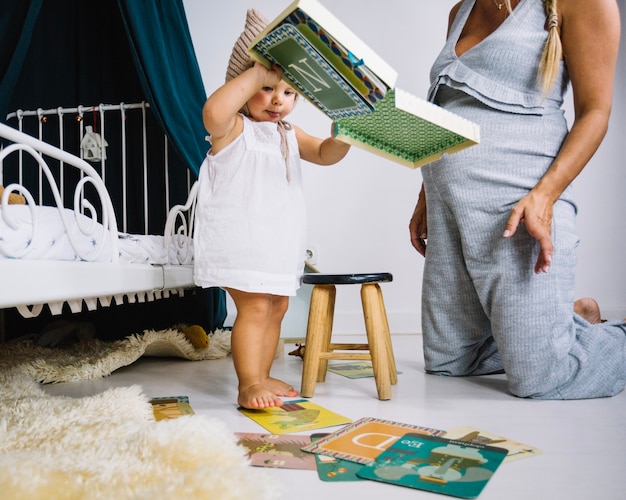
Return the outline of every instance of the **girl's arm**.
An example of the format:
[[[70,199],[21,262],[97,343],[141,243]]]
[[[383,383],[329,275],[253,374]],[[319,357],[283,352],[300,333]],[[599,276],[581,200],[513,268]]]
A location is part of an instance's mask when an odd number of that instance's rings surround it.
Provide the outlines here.
[[[216,90],[206,101],[203,108],[203,124],[211,136],[212,152],[216,153],[232,142],[243,131],[243,122],[238,112],[258,90],[265,86],[275,86],[280,80],[281,76],[274,69],[268,70],[263,65],[256,63],[251,67]]]
[[[346,156],[350,148],[350,145],[336,139],[331,136],[325,139],[322,139],[308,134],[298,127],[293,126],[299,146],[300,157],[305,160],[320,165],[330,165],[338,162]]]

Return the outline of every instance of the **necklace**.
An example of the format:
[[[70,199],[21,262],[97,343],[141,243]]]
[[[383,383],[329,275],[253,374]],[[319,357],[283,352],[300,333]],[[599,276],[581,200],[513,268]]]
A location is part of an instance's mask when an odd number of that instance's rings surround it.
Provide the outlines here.
[[[494,0],[495,5],[497,6],[498,10],[501,10],[504,5],[504,2],[499,3],[499,2],[496,1],[498,0]]]

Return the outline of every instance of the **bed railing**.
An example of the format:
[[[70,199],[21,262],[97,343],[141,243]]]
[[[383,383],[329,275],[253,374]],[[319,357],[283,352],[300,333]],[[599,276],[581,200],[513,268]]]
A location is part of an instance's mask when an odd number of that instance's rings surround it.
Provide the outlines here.
[[[0,123],[0,138],[11,143],[0,148],[0,185],[3,185],[5,161],[13,155],[20,155],[20,178],[25,172],[25,165],[30,164],[22,157],[28,157],[34,162],[41,178],[40,188],[44,183],[55,201],[48,206],[56,206],[66,231],[66,235],[79,258],[85,261],[118,262],[119,253],[117,217],[108,191],[98,172],[86,161],[47,143],[4,124]],[[193,255],[193,249],[191,241],[197,190],[197,183],[193,183],[185,203],[175,205],[169,209],[164,226],[159,232],[164,238],[164,248],[175,252],[178,263],[189,263]],[[40,205],[29,189],[21,184],[13,182],[6,185],[0,201],[0,217],[12,230],[17,230],[22,221],[18,219],[8,202],[11,193],[23,196],[30,211],[30,215],[28,229],[33,232],[29,236],[28,241],[33,242],[37,240],[37,232],[39,224],[38,209]],[[73,189],[70,204],[63,200],[68,197],[69,188],[65,186],[63,195],[56,179],[44,158],[50,158],[78,170],[80,176]],[[96,231],[101,231],[88,255],[82,253],[79,246],[74,244],[70,227],[76,227],[83,236],[88,237]],[[29,251],[30,244],[16,252],[9,251],[0,238],[0,257],[23,258]],[[105,247],[107,253],[102,259],[100,255]]]
[[[41,207],[29,189],[16,182],[7,183],[0,199],[0,222],[6,226],[0,238],[0,265],[10,276],[10,285],[0,307],[16,307],[23,317],[37,317],[46,303],[53,315],[60,314],[66,302],[73,312],[81,312],[83,301],[89,310],[94,310],[98,303],[107,308],[111,303],[122,304],[126,298],[129,303],[148,301],[168,297],[171,293],[183,295],[185,289],[193,287],[189,272],[193,252],[192,236],[197,187],[195,182],[191,187],[189,196],[183,204],[173,205],[160,232],[166,253],[173,257],[168,264],[153,264],[149,267],[158,272],[149,276],[130,269],[139,264],[122,265],[119,255],[122,248],[116,215],[109,193],[95,168],[84,160],[0,122],[0,185],[8,159],[18,156],[23,157],[24,175],[33,165],[40,173],[41,179],[46,181],[46,189],[51,192],[55,203]],[[37,241],[38,226],[43,225],[38,218],[42,208],[60,213],[66,231],[71,225],[87,238],[95,231],[105,231],[92,240],[104,242],[95,252],[93,247],[88,255],[82,255],[79,248],[73,244],[71,231],[65,232],[80,260],[94,262],[93,279],[74,280],[68,290],[56,290],[63,287],[65,273],[72,273],[76,269],[67,267],[73,263],[59,260],[54,267],[28,255],[30,243],[17,252],[7,251],[6,243],[11,243],[11,230],[19,229],[21,223],[33,233],[27,235],[26,241]],[[50,168],[48,158],[80,172],[80,178],[72,189],[65,185],[65,197],[70,198],[68,191],[72,191],[70,203],[64,202],[57,180]],[[47,291],[34,283],[45,270],[45,283],[55,283],[55,290]],[[22,195],[27,207],[7,203],[11,194]],[[112,272],[103,272],[102,263],[113,263]],[[21,219],[16,216],[17,208],[31,216]],[[24,271],[29,271],[29,280],[21,275]],[[2,309],[0,309],[0,334],[2,330]],[[87,269],[81,266],[81,274]],[[115,271],[119,264],[121,271]]]
[[[41,177],[47,180],[47,187],[51,192],[70,243],[81,260],[94,260],[99,257],[105,245],[111,250],[107,260],[111,262],[118,262],[118,232],[116,216],[109,194],[102,180],[95,169],[85,161],[31,136],[0,123],[0,137],[13,142],[0,150],[0,185],[2,185],[5,160],[13,154],[26,154],[36,162]],[[15,193],[23,196],[30,211],[30,231],[29,244],[18,252],[10,252],[0,240],[0,257],[21,258],[29,252],[32,242],[37,240],[39,223],[38,204],[30,191],[20,183],[11,183],[5,186],[0,205],[1,209],[0,214],[4,222],[14,230],[18,230],[21,223],[8,204],[10,194]],[[42,155],[50,157],[76,168],[82,173],[73,192],[73,212],[65,211],[65,204],[55,178]],[[81,253],[80,247],[74,243],[70,229],[73,225],[87,238],[96,231],[102,231],[98,238],[94,238],[98,246],[88,255]],[[96,194],[89,197],[87,186],[92,186]],[[74,222],[68,220],[69,214],[73,214]]]
[[[160,228],[167,217],[171,204],[183,201],[194,182],[191,172],[187,171],[184,192],[178,189],[174,195],[173,182],[180,184],[180,171],[170,172],[170,146],[166,136],[159,128],[147,102],[136,103],[102,104],[90,106],[61,107],[50,109],[18,110],[7,115],[7,123],[16,129],[79,157],[94,167],[109,191],[118,218],[120,231],[138,234],[150,234],[150,226]],[[66,200],[64,160],[59,160],[58,165],[52,165],[58,179],[59,195],[62,200]],[[38,204],[47,196],[41,174],[31,191]],[[20,158],[14,181],[20,185],[24,183],[24,161]]]
[[[186,203],[173,206],[170,210],[166,223],[164,231],[165,248],[173,248],[176,252],[180,263],[189,261],[193,256],[193,248],[190,242],[193,234],[193,230],[195,215],[195,210],[197,199],[198,182],[196,181],[192,186]]]

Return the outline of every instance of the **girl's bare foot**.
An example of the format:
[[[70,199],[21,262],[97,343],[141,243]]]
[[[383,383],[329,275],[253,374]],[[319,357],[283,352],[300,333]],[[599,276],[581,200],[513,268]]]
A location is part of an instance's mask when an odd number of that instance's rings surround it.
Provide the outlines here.
[[[248,409],[260,409],[274,407],[279,407],[283,405],[283,401],[276,395],[261,384],[254,384],[254,385],[239,388],[238,403],[241,407]]]
[[[298,392],[294,388],[294,387],[278,379],[268,377],[263,383],[264,387],[271,391],[275,396],[292,397],[297,396]]]
[[[598,303],[592,298],[583,298],[575,301],[574,306],[574,312],[579,315],[592,324],[597,324],[602,322],[601,318],[600,309]]]

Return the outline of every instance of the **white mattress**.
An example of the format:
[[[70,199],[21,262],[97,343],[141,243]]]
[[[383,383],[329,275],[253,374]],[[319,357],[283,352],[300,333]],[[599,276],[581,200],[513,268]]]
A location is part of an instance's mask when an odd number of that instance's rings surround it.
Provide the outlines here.
[[[55,207],[34,207],[36,226],[34,228],[31,210],[27,205],[10,205],[4,212],[0,208],[0,257],[13,257],[22,259],[41,260],[111,262],[111,237],[105,230],[104,226],[80,214],[76,218],[74,211],[67,209],[60,211]],[[119,233],[118,246],[120,263],[157,264],[192,264],[193,258],[192,239],[176,235],[178,242],[182,238],[187,249],[176,248],[172,244],[166,252],[163,235],[139,235]]]

